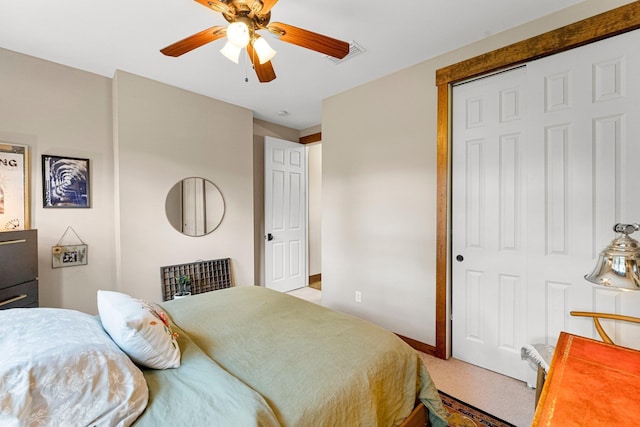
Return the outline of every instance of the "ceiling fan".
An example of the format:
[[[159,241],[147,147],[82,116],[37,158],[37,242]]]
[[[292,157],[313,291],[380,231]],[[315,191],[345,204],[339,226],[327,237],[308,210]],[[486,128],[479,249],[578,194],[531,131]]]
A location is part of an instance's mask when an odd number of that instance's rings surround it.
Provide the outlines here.
[[[260,82],[270,82],[276,78],[271,60],[276,53],[257,32],[265,29],[274,34],[282,41],[296,45],[340,59],[344,58],[349,53],[349,43],[279,22],[270,23],[271,10],[278,0],[194,0],[215,11],[220,12],[229,23],[228,27],[214,26],[161,49],[162,53],[169,56],[178,57],[194,49],[226,36],[228,40],[225,46],[221,49],[221,53],[237,64],[242,47],[246,49]]]

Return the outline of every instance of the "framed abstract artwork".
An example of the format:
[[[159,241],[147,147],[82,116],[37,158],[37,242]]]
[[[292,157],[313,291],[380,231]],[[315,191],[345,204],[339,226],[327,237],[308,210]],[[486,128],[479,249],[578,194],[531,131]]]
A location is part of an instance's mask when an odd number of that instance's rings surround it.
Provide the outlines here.
[[[43,208],[90,208],[90,195],[89,191],[90,187],[89,159],[47,155],[42,155],[43,187]]]
[[[30,225],[29,200],[29,166],[30,164],[28,147],[9,143],[0,142],[0,231],[22,230],[29,229]]]

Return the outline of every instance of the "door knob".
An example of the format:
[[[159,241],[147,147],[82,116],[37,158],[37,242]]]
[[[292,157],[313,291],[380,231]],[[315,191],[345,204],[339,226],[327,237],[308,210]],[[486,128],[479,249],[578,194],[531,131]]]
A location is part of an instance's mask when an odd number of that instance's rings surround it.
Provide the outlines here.
[[[266,237],[267,242],[268,241],[272,241],[274,237],[273,236],[271,233],[268,233]]]
[[[465,258],[461,255],[457,255],[456,258],[456,259],[458,262],[462,262],[464,259]]]

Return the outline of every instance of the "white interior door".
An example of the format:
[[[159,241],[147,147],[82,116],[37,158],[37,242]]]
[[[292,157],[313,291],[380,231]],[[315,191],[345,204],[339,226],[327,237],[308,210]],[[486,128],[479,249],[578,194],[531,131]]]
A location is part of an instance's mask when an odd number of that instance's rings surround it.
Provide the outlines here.
[[[640,296],[590,285],[583,277],[590,272],[600,251],[614,236],[611,228],[615,222],[639,222],[640,208],[633,190],[638,180],[637,167],[632,167],[639,154],[640,88],[634,76],[640,75],[639,30],[529,63],[526,67],[458,86],[453,89],[452,276],[452,352],[455,357],[516,378],[526,379],[526,364],[520,361],[519,347],[528,343],[555,344],[560,330],[596,338],[590,319],[571,318],[570,310],[599,311],[637,315],[639,309],[628,301],[638,301]],[[624,327],[610,323],[611,335],[624,342]]]
[[[528,186],[538,189],[528,198],[528,234],[535,237],[528,249],[528,341],[555,344],[561,330],[599,339],[590,319],[571,317],[570,310],[617,313],[637,316],[640,312],[631,300],[638,301],[639,296],[612,289],[592,285],[583,278],[592,271],[600,251],[615,237],[611,227],[617,222],[639,222],[640,211],[635,192],[639,176],[635,166],[639,154],[640,88],[637,77],[640,73],[640,31],[635,31],[536,61],[527,66],[530,98],[530,139],[537,142],[528,153],[527,161],[531,163]],[[627,346],[639,346],[637,339],[625,339],[625,330],[630,333],[634,329],[610,322],[604,322],[614,340]]]
[[[307,187],[305,149],[304,145],[266,136],[265,144],[265,286],[284,292],[303,287],[307,285],[306,263],[307,257],[306,212],[306,185]]]
[[[520,362],[520,350],[526,330],[526,242],[525,226],[526,222],[525,150],[527,142],[524,101],[527,70],[523,67],[497,76],[481,79],[453,88],[453,166],[452,199],[453,211],[452,270],[453,313],[452,353],[454,357],[516,378],[525,379],[527,367]]]

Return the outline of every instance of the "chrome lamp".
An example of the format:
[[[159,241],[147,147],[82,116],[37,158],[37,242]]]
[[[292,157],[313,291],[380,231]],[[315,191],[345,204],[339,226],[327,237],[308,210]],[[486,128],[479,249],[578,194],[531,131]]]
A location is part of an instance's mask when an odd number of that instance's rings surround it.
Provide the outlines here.
[[[640,258],[640,243],[629,235],[640,229],[640,224],[617,224],[613,227],[614,232],[620,233],[600,254],[593,272],[585,276],[585,279],[594,284],[626,290],[640,290],[640,273],[638,265]],[[571,311],[570,314],[574,316],[592,317],[597,331],[604,342],[613,343],[600,324],[599,318],[621,320],[640,324],[640,318],[615,314]]]
[[[594,270],[591,274],[585,276],[585,279],[595,284],[623,289],[640,290],[640,281],[638,264],[640,257],[640,245],[638,241],[628,236],[640,228],[640,224],[616,224],[613,229],[616,233],[622,233],[616,238],[600,253],[598,261]]]

